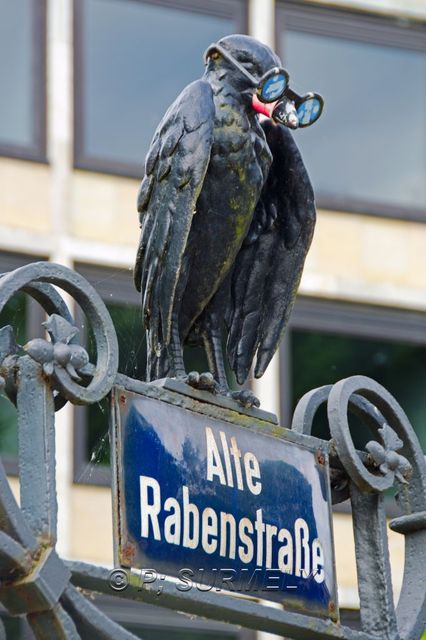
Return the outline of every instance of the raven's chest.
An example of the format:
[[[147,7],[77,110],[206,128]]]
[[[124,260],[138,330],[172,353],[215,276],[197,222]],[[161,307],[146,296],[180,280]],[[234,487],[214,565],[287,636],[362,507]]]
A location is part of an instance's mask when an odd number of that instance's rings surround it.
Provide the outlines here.
[[[240,183],[247,186],[248,192],[261,190],[271,163],[271,154],[262,131],[256,120],[248,117],[244,110],[226,102],[219,101],[216,105],[216,111],[214,129],[214,136],[210,161],[210,169],[216,176],[231,183],[236,187]],[[248,188],[249,184],[253,188]]]
[[[204,247],[207,240],[217,262],[217,269],[219,280],[227,272],[243,242],[251,223],[254,211],[269,170],[271,155],[261,128],[257,121],[252,122],[243,110],[234,109],[229,103],[224,106],[216,106],[214,136],[209,165],[197,204],[197,211],[192,224],[192,235],[195,245]]]

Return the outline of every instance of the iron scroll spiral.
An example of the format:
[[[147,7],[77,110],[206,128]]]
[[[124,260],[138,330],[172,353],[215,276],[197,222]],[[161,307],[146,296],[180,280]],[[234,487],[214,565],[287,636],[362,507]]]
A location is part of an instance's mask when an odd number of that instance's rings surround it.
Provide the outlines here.
[[[365,376],[352,376],[333,385],[324,386],[308,392],[299,402],[293,415],[292,430],[307,435],[311,435],[313,420],[320,406],[327,402],[328,421],[333,445],[340,460],[351,480],[363,491],[382,493],[394,485],[395,478],[404,484],[408,484],[404,476],[410,477],[410,487],[415,487],[421,494],[424,489],[423,473],[426,469],[424,456],[413,428],[403,410],[393,396],[377,382]],[[381,440],[383,445],[371,440],[366,446],[374,471],[367,468],[354,445],[348,421],[348,413],[356,414]]]
[[[114,382],[118,367],[118,346],[114,326],[104,303],[94,288],[79,274],[61,265],[48,262],[38,262],[18,268],[0,278],[0,313],[13,295],[20,291],[26,292],[40,303],[48,314],[56,314],[72,324],[72,317],[63,299],[52,285],[59,287],[71,295],[80,306],[88,319],[92,329],[96,345],[97,359],[92,378],[87,387],[81,385],[71,377],[66,369],[60,366],[54,368],[53,374],[62,396],[76,404],[91,404],[102,400],[109,392]],[[75,338],[71,338],[69,342],[75,342]]]

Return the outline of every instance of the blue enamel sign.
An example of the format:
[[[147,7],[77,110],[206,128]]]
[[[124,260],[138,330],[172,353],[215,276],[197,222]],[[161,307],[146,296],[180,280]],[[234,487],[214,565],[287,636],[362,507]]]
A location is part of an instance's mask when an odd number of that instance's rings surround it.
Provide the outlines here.
[[[333,618],[337,609],[330,513],[328,462],[324,456],[319,463],[315,451],[286,440],[204,415],[152,398],[128,394],[126,405],[122,410],[117,432],[119,535],[119,561],[122,566],[150,570],[160,582],[167,576],[174,576],[177,589],[226,590],[285,603],[288,608]]]

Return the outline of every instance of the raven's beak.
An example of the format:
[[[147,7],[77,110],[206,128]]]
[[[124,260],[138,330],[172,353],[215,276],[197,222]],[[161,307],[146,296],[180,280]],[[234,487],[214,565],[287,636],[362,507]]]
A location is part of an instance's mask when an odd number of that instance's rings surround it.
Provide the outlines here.
[[[294,102],[291,100],[285,98],[277,103],[271,115],[272,119],[277,122],[291,129],[297,129],[299,125],[299,120],[295,106]]]
[[[270,118],[272,117],[272,113],[277,102],[269,103],[265,103],[261,102],[255,94],[252,97],[252,106],[255,111]]]

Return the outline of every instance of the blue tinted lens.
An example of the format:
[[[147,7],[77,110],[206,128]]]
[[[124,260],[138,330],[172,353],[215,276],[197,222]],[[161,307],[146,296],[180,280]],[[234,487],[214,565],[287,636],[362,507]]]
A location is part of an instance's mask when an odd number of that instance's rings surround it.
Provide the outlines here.
[[[261,90],[261,95],[264,100],[271,102],[278,99],[282,95],[286,88],[287,80],[285,76],[281,74],[276,74],[278,75],[273,76],[266,81]]]
[[[299,121],[299,126],[307,125],[311,124],[316,121],[319,116],[321,112],[321,106],[320,101],[316,98],[309,98],[302,102],[297,109],[297,113]]]

